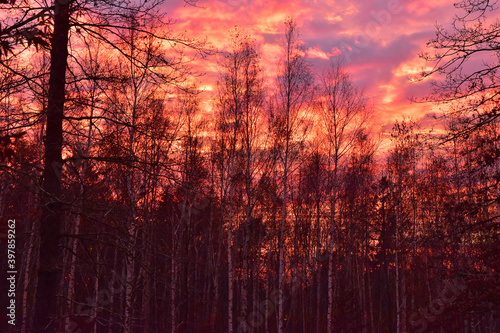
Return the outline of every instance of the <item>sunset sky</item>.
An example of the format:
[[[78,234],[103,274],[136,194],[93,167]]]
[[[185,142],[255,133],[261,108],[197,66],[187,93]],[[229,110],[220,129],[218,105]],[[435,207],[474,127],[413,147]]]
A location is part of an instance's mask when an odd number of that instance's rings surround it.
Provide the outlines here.
[[[388,129],[393,121],[405,115],[417,120],[432,112],[439,112],[438,108],[432,105],[410,103],[409,98],[425,96],[430,90],[429,82],[413,83],[407,78],[430,66],[417,56],[425,49],[425,43],[435,35],[435,24],[449,26],[454,14],[461,13],[453,7],[454,0],[436,0],[418,1],[408,0],[348,1],[315,0],[305,1],[291,0],[284,3],[277,0],[199,0],[196,6],[187,5],[182,1],[170,1],[166,8],[168,16],[176,20],[174,31],[184,31],[192,37],[206,37],[211,44],[221,50],[230,42],[229,30],[237,25],[254,36],[262,55],[262,63],[267,75],[274,75],[278,56],[280,38],[284,30],[284,20],[291,15],[297,22],[308,57],[317,74],[321,73],[331,58],[341,57],[357,85],[364,89],[378,111],[380,123]],[[215,56],[202,65],[206,75],[200,79],[202,86],[210,89],[217,78]],[[426,116],[424,123],[431,123],[431,118]]]

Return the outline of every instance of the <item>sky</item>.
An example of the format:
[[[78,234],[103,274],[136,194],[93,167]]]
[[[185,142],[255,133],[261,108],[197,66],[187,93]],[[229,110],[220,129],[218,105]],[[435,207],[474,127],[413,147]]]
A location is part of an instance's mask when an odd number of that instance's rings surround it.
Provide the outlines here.
[[[292,17],[296,20],[308,59],[318,76],[326,68],[331,60],[341,58],[356,85],[362,89],[375,107],[379,124],[389,131],[395,121],[404,117],[422,121],[424,126],[430,126],[433,121],[432,114],[441,112],[438,105],[409,102],[411,97],[424,97],[431,92],[430,81],[415,83],[408,78],[432,66],[418,57],[426,48],[426,43],[435,36],[436,24],[448,26],[459,11],[453,6],[454,0],[378,0],[372,1],[352,0],[347,2],[331,0],[289,0],[285,2],[277,0],[199,0],[195,6],[186,5],[182,0],[170,0],[166,8],[168,16],[176,20],[173,30],[183,32],[192,37],[206,37],[208,42],[220,50],[231,41],[229,30],[237,26],[253,36],[262,55],[262,65],[268,75],[276,74],[276,63],[279,57],[280,39],[284,31],[284,22],[287,17]],[[217,76],[216,56],[203,62],[204,77],[200,78],[201,85],[209,90],[213,89]]]

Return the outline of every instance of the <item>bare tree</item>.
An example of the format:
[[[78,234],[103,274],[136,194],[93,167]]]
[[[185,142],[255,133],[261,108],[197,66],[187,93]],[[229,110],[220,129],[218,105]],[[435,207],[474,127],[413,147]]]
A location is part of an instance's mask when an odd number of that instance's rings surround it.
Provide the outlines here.
[[[334,266],[335,234],[337,219],[337,213],[336,208],[339,189],[340,174],[344,157],[350,152],[359,136],[364,130],[369,112],[366,99],[362,91],[356,88],[350,80],[348,73],[343,69],[340,63],[332,63],[322,79],[322,94],[320,98],[319,107],[324,131],[326,138],[325,143],[326,147],[328,176],[328,185],[330,209],[329,254],[327,332],[333,332],[333,328]]]
[[[307,65],[300,41],[296,22],[292,19],[287,19],[285,23],[285,30],[282,47],[284,52],[279,65],[279,72],[276,82],[276,93],[271,108],[271,113],[274,118],[276,127],[275,132],[275,143],[279,158],[282,184],[282,199],[281,220],[279,230],[279,257],[278,288],[279,292],[278,303],[278,332],[282,333],[285,329],[284,314],[284,295],[286,271],[285,246],[285,231],[288,219],[288,211],[289,179],[292,168],[297,160],[299,148],[307,128],[305,120],[306,110],[310,105],[312,98],[312,76]]]
[[[434,92],[423,101],[446,102],[444,103],[455,102],[460,107],[452,109],[449,114],[460,114],[468,118],[468,124],[452,135],[467,135],[472,131],[494,120],[499,117],[498,107],[500,95],[500,79],[498,72],[500,65],[498,54],[500,47],[500,35],[499,20],[492,15],[497,9],[497,0],[463,0],[456,3],[455,7],[461,9],[462,13],[456,16],[449,30],[437,25],[436,36],[426,44],[435,50],[433,54],[428,52],[421,54],[422,58],[432,63],[432,70],[422,72],[421,80],[435,75],[444,76],[444,80],[437,80],[433,82]]]
[[[50,5],[42,4],[38,7],[34,8],[13,2],[5,9],[11,13],[10,24],[1,28],[0,37],[3,54],[6,55],[17,50],[16,41],[25,41],[27,46],[45,47],[50,49],[50,73],[46,112],[46,126],[44,146],[44,168],[42,176],[42,193],[40,233],[41,239],[35,321],[38,331],[55,332],[57,325],[57,290],[61,276],[63,255],[59,246],[62,222],[62,186],[63,164],[62,154],[63,136],[63,124],[65,113],[66,91],[65,93],[69,51],[70,31],[75,31],[71,38],[80,34],[105,41],[117,51],[122,51],[118,42],[124,30],[144,32],[153,38],[169,43],[178,42],[182,45],[199,50],[201,45],[195,41],[154,31],[147,31],[140,25],[126,27],[121,23],[124,16],[128,17],[131,12],[143,22],[162,20],[155,10],[161,2],[155,1],[151,2],[129,3],[100,1],[94,2],[70,0],[56,0]],[[157,74],[170,83],[176,83],[185,72],[180,61],[162,62],[170,69]],[[140,60],[130,55],[131,63],[137,67],[144,66]],[[2,60],[0,64],[7,67],[6,62]],[[30,82],[29,78],[24,78],[21,73],[16,73]]]

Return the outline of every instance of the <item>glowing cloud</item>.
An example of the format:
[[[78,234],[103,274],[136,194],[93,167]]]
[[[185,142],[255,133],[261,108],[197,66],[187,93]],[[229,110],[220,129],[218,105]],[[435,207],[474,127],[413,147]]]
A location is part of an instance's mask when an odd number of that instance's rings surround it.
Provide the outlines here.
[[[355,83],[363,89],[380,111],[380,119],[390,122],[404,115],[414,115],[414,119],[424,116],[426,106],[410,104],[409,98],[413,96],[424,96],[430,92],[428,84],[412,82],[407,78],[431,68],[419,58],[418,54],[425,50],[425,43],[435,36],[435,22],[448,24],[457,12],[453,4],[455,0],[384,0],[370,2],[355,0],[348,3],[332,0],[323,0],[307,1],[291,0],[284,3],[277,0],[201,0],[194,6],[187,6],[181,1],[175,3],[169,2],[169,14],[178,21],[172,28],[187,32],[194,37],[206,37],[209,42],[220,50],[228,45],[231,37],[228,31],[236,25],[251,34],[256,41],[267,80],[271,85],[280,54],[281,36],[284,30],[283,22],[288,17],[293,17],[297,21],[304,44],[305,54],[319,74],[326,67],[332,58],[340,58],[351,73]],[[201,78],[201,86],[213,88],[217,75],[216,57],[212,57],[196,65],[203,68],[207,75]]]

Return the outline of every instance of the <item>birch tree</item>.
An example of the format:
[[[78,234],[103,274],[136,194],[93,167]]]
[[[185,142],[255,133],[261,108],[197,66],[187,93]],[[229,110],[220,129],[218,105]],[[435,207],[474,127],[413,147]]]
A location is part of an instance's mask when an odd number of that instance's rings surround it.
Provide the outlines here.
[[[337,199],[340,186],[339,182],[344,158],[352,149],[358,137],[366,126],[366,122],[369,112],[367,101],[362,91],[355,87],[351,81],[348,74],[342,67],[340,63],[333,63],[323,76],[322,81],[322,94],[320,98],[319,108],[323,127],[326,138],[325,143],[326,147],[328,178],[328,194],[330,209],[329,234],[329,243],[328,250],[329,256],[328,279],[328,297],[327,332],[333,332],[333,312],[334,290],[334,269],[335,231],[341,221],[337,221]]]
[[[281,213],[281,219],[279,227],[279,236],[278,305],[278,332],[282,333],[285,329],[284,312],[285,296],[284,292],[287,273],[285,247],[286,237],[285,233],[288,223],[288,211],[289,181],[290,175],[297,160],[299,148],[307,128],[305,121],[306,110],[312,101],[312,84],[313,79],[308,66],[299,37],[297,25],[293,19],[287,19],[285,23],[285,32],[283,38],[283,55],[279,62],[278,76],[276,80],[276,91],[272,105],[271,113],[274,118],[276,127],[275,131],[275,148],[278,154],[281,177],[281,198],[282,202]]]

